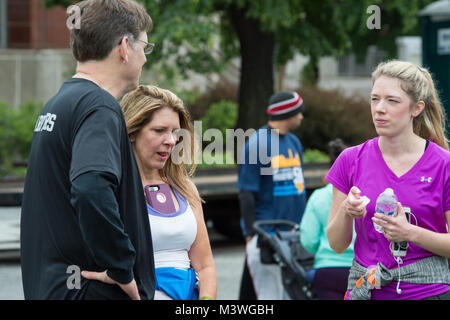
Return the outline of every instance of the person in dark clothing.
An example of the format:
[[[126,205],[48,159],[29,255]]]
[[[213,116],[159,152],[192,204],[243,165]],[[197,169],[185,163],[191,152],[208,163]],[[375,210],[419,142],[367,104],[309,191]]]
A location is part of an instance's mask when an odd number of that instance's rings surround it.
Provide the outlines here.
[[[296,223],[300,222],[306,203],[306,192],[303,173],[303,147],[300,141],[291,131],[300,126],[303,119],[303,100],[297,92],[282,91],[274,94],[269,99],[267,111],[268,123],[257,130],[246,143],[241,154],[238,177],[239,200],[242,230],[246,241],[246,258],[241,280],[240,295],[240,300],[263,300],[270,299],[277,300],[282,299],[287,295],[282,286],[280,269],[275,265],[262,264],[260,260],[259,249],[257,245],[258,239],[253,227],[255,221],[270,220],[288,220]],[[265,225],[261,227],[267,232],[274,232],[274,226]]]
[[[153,251],[145,199],[138,169],[128,137],[125,121],[117,100],[138,85],[142,67],[146,61],[145,55],[151,52],[154,44],[147,43],[147,33],[152,27],[152,21],[143,6],[132,0],[90,0],[77,3],[81,13],[80,28],[71,30],[71,47],[78,64],[76,74],[65,82],[56,95],[46,103],[36,123],[29,160],[21,213],[21,262],[24,299],[153,299],[155,285]]]

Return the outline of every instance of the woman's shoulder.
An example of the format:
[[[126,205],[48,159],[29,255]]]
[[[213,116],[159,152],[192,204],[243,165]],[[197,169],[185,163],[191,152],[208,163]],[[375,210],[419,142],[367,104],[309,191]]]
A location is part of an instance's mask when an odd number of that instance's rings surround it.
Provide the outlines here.
[[[444,161],[447,165],[450,165],[450,151],[447,150],[441,147],[435,143],[431,141],[430,142],[430,146],[433,148],[430,148],[431,153],[432,151],[433,157],[438,157],[440,161]]]
[[[188,195],[188,199],[187,199],[189,204],[196,213],[200,207],[201,209],[201,197],[199,193],[198,189],[191,177],[186,177],[185,184],[192,192]]]

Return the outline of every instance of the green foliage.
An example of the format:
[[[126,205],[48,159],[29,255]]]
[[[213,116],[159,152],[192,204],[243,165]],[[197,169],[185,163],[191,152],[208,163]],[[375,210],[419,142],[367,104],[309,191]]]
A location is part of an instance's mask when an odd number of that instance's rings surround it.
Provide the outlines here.
[[[206,153],[202,153],[202,162],[198,164],[198,168],[224,168],[235,167],[236,165],[232,154],[226,151],[222,153],[218,152],[213,154]]]
[[[14,144],[14,150],[20,158],[27,159],[30,151],[33,133],[34,128],[38,117],[43,106],[43,104],[30,101],[25,104],[20,106],[19,109],[14,112],[13,123],[12,137],[12,141]]]
[[[317,59],[322,56],[339,55],[346,53],[356,53],[359,61],[363,59],[369,46],[374,45],[386,51],[389,57],[395,57],[396,49],[395,38],[401,35],[414,35],[419,33],[418,18],[418,11],[435,0],[324,0],[318,1],[302,0],[137,0],[144,4],[153,21],[154,28],[149,34],[149,40],[157,45],[145,66],[150,67],[158,65],[169,81],[181,76],[186,77],[189,71],[205,74],[222,72],[226,63],[232,58],[241,55],[245,51],[247,56],[258,55],[258,49],[251,46],[245,46],[245,36],[251,33],[245,24],[238,26],[233,16],[237,11],[244,12],[246,22],[255,22],[260,31],[273,35],[275,40],[274,51],[274,63],[279,66],[284,66],[297,53]],[[247,87],[240,85],[240,96],[247,98],[242,103],[253,104],[244,106],[248,111],[266,108],[258,98],[262,95],[252,87]],[[378,5],[381,9],[381,30],[368,30],[366,23],[370,15],[366,10],[371,5]],[[67,6],[76,0],[47,0],[46,4]],[[305,70],[304,77],[315,82],[314,63]],[[247,72],[246,78],[262,77],[252,70],[241,69],[243,74]],[[262,80],[274,77],[269,71]],[[239,27],[249,32],[236,33]],[[240,126],[245,127],[250,124],[239,122]],[[245,118],[247,122],[253,120]],[[264,84],[268,81],[259,81]]]
[[[45,3],[46,6],[49,7],[55,6],[57,5],[61,5],[64,7],[68,7],[73,4],[80,1],[74,0],[46,0]]]
[[[205,92],[197,95],[195,99],[187,101],[183,100],[188,107],[190,113],[193,120],[200,120],[204,117],[210,106],[223,100],[234,102],[237,104],[238,102],[238,89],[237,85],[229,82],[225,80],[221,80],[213,87],[209,89]]]
[[[189,109],[189,105],[190,106],[195,103],[195,102],[198,98],[200,94],[198,91],[199,90],[178,90],[175,88],[171,90],[173,92],[182,100],[185,106]]]
[[[151,66],[159,62],[165,65],[164,69],[169,77],[175,77],[174,68],[185,77],[189,69],[199,73],[221,72],[227,60],[240,55],[239,42],[230,15],[232,8],[245,9],[247,18],[259,21],[262,31],[272,33],[277,37],[275,60],[283,66],[298,51],[304,54],[319,56],[326,55],[337,52],[349,46],[345,33],[337,17],[335,0],[312,1],[306,0],[173,0],[156,1],[152,0],[139,0],[146,8],[152,18],[154,27],[149,36],[149,41],[155,42],[156,46],[146,66]],[[77,1],[70,0],[46,0],[46,6],[62,5],[66,7]]]
[[[314,59],[311,57],[309,62],[303,67],[301,72],[300,73],[300,82],[303,86],[308,87],[317,87],[319,79],[318,71],[318,63],[317,59]]]
[[[216,51],[214,38],[219,32],[219,26],[212,16],[202,14],[198,1],[190,1],[186,0],[176,1],[164,1],[144,0],[143,2],[152,18],[154,27],[149,34],[149,41],[156,44],[155,48],[146,65],[148,68],[157,63],[161,63],[168,78],[174,77],[178,74],[187,79],[188,71],[191,70],[198,73],[205,74],[212,72],[219,72],[223,70],[225,63],[221,58]]]
[[[398,0],[394,1],[382,0],[324,0],[318,1],[302,0],[137,0],[144,4],[152,18],[154,27],[149,36],[151,41],[157,44],[147,66],[160,62],[164,63],[168,77],[175,77],[174,66],[183,76],[190,70],[201,73],[220,72],[227,60],[240,54],[238,39],[230,16],[231,8],[245,9],[247,18],[259,21],[263,31],[274,33],[276,37],[275,57],[277,64],[283,65],[291,59],[296,52],[317,57],[334,54],[341,54],[345,51],[356,52],[360,59],[365,56],[367,49],[371,44],[385,50],[391,58],[396,54],[395,38],[401,35],[419,35],[418,12],[434,0]],[[366,9],[371,5],[378,5],[381,10],[381,30],[369,30],[365,24],[370,15]],[[46,0],[46,6],[62,5],[66,7],[79,1],[75,0]],[[216,41],[220,43],[220,50],[215,46]]]
[[[275,60],[278,65],[284,65],[298,52],[307,56],[341,55],[345,52],[356,52],[359,58],[364,57],[368,47],[373,44],[386,51],[391,58],[396,55],[396,37],[403,35],[419,35],[418,12],[434,0],[400,0],[396,1],[380,0],[323,0],[319,1],[301,0],[191,0],[163,1],[146,0],[144,2],[154,22],[155,28],[152,36],[165,54],[154,56],[155,62],[163,57],[168,62],[167,56],[176,56],[177,65],[182,71],[191,70],[198,72],[213,72],[219,70],[228,59],[239,55],[240,51],[238,38],[230,16],[230,8],[244,8],[248,19],[254,19],[260,22],[261,30],[273,33],[276,39],[275,52]],[[381,30],[369,30],[365,24],[370,15],[366,9],[371,5],[378,5],[381,10]],[[181,53],[175,48],[170,48],[170,41],[179,46],[182,42],[189,45],[188,52]],[[212,45],[219,36],[221,53]],[[204,48],[210,52],[201,52]]]
[[[11,136],[12,127],[13,111],[6,103],[0,102],[0,178],[8,172],[8,168],[12,168],[12,163],[11,158],[9,153],[12,145]]]
[[[303,162],[306,163],[329,163],[330,159],[329,157],[326,153],[316,149],[306,149],[303,154]]]
[[[38,116],[44,104],[33,102],[29,102],[21,106],[16,110],[6,104],[7,103],[0,102],[0,178],[14,173],[24,176],[26,170],[14,168],[14,161],[26,161],[30,150],[34,127]]]
[[[235,162],[232,153],[228,152],[225,147],[226,145],[226,129],[233,129],[236,124],[238,112],[238,108],[237,103],[225,100],[221,100],[211,104],[205,115],[200,119],[202,122],[202,135],[204,138],[205,131],[212,128],[220,130],[223,144],[223,150],[215,150],[219,152],[210,153],[205,151],[205,147],[215,142],[213,137],[213,141],[203,141],[202,151],[202,163],[198,165],[200,168],[209,167],[229,167],[235,166]]]
[[[203,118],[201,119],[202,123],[202,135],[208,128],[215,128],[220,130],[225,143],[226,133],[226,129],[232,129],[236,126],[238,108],[236,103],[230,101],[222,100],[212,104],[207,112]]]
[[[351,45],[346,52],[355,53],[359,61],[362,61],[369,46],[374,45],[386,52],[389,58],[394,58],[397,54],[397,47],[395,41],[398,36],[416,35],[420,35],[418,13],[426,6],[436,0],[398,0],[394,1],[382,0],[348,0],[339,2],[338,18],[343,24],[346,33],[351,41]],[[380,17],[381,25],[381,29],[368,29],[366,23],[371,14],[367,13],[366,10],[371,5],[376,5],[380,7],[381,11]]]

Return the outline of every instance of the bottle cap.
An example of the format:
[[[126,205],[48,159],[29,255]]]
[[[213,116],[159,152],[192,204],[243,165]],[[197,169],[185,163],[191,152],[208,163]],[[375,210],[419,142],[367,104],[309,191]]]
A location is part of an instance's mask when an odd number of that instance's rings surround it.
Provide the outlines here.
[[[359,199],[363,200],[363,203],[366,207],[367,205],[370,201],[370,200],[367,196],[363,196]]]
[[[391,196],[395,193],[394,192],[393,189],[389,188],[386,188],[384,192],[386,195]]]

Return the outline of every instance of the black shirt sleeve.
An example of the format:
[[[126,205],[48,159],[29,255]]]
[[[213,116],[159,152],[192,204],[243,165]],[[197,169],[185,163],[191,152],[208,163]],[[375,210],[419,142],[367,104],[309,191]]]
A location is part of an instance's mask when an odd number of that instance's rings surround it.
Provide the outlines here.
[[[238,197],[239,198],[239,202],[241,214],[244,222],[244,226],[245,236],[253,236],[254,233],[253,226],[255,218],[255,201],[254,192],[250,191],[241,190]]]
[[[79,175],[86,172],[94,170],[108,172],[116,176],[119,181],[121,180],[121,156],[120,152],[121,122],[118,114],[113,110],[107,107],[99,106],[82,118],[81,123],[74,125],[76,131],[72,146],[72,155],[70,171],[70,180],[72,181]]]
[[[74,137],[72,145],[72,156],[70,170],[71,192],[71,203],[77,212],[83,238],[90,249],[98,266],[108,270],[108,275],[113,279],[121,283],[129,283],[133,278],[132,268],[134,264],[135,252],[129,237],[124,231],[124,225],[120,217],[117,196],[119,181],[121,181],[121,146],[120,146],[122,126],[119,115],[112,108],[105,106],[98,106],[86,112],[74,126]]]
[[[102,268],[107,269],[108,276],[119,283],[129,283],[134,277],[133,272],[133,268],[135,260],[135,251],[129,238],[125,232],[123,223],[120,217],[118,205],[115,194],[117,193],[118,184],[115,176],[106,172],[92,171],[80,175],[72,181],[71,190],[71,204],[75,208],[77,215],[83,239],[90,251],[97,265]]]

